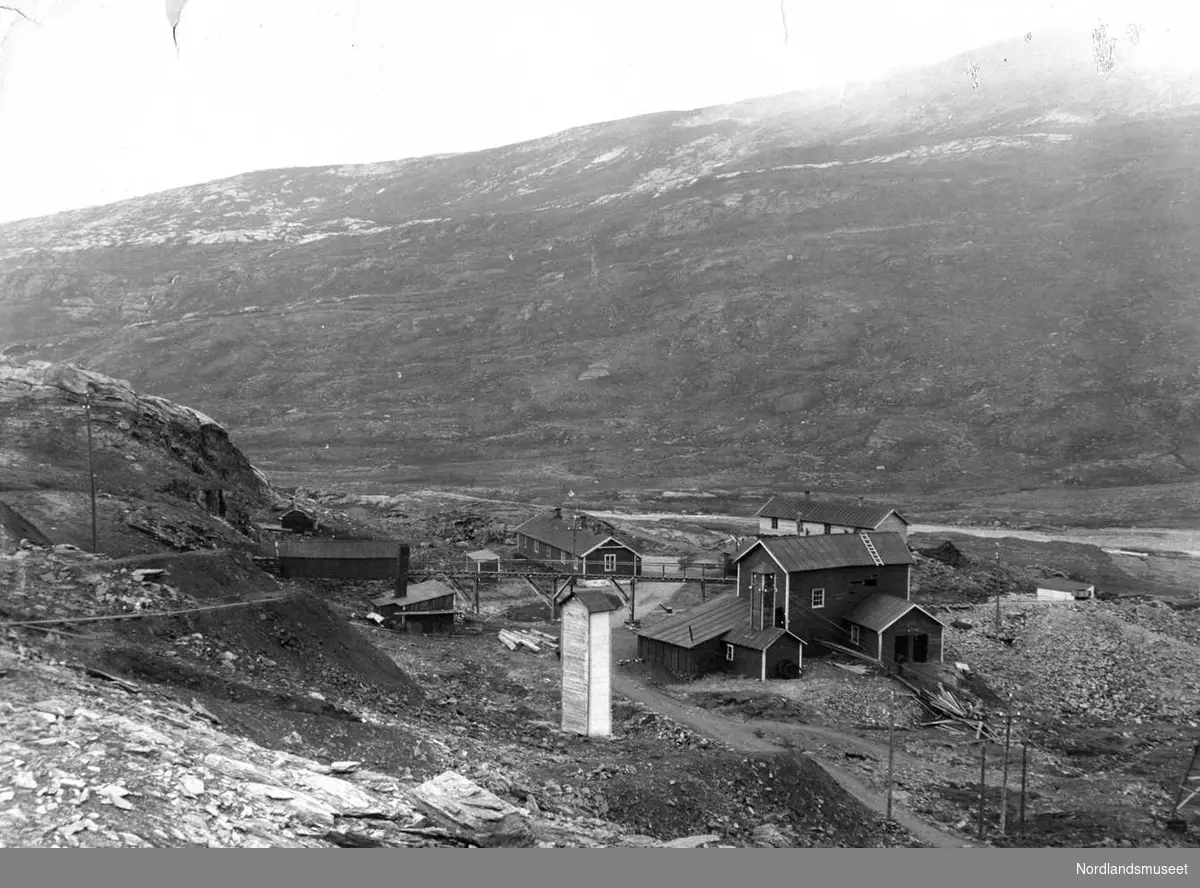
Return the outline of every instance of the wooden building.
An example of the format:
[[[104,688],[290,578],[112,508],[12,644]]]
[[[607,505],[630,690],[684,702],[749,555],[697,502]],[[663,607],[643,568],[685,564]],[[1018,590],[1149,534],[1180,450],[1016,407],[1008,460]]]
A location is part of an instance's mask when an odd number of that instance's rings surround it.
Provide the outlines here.
[[[612,702],[611,679],[612,664],[611,621],[612,613],[621,607],[621,603],[613,596],[597,590],[581,589],[571,591],[562,602],[560,632],[562,730],[591,737],[612,737]]]
[[[279,519],[280,525],[293,533],[306,534],[314,532],[318,526],[316,518],[303,509],[293,506],[284,512]]]
[[[753,612],[749,599],[733,594],[722,594],[702,604],[654,623],[638,632],[638,656],[648,661],[656,663],[681,676],[695,676],[713,672],[729,672],[760,680],[798,677],[802,668],[805,641],[787,629],[763,624],[762,614]]]
[[[534,516],[516,528],[517,554],[524,558],[540,562],[561,571],[590,575],[634,576],[640,572],[641,555],[616,536],[611,526],[581,512],[565,517],[560,509],[556,508],[550,513]]]
[[[384,620],[384,625],[399,630],[427,634],[452,632],[454,627],[456,590],[437,580],[429,580],[405,588],[402,594],[386,596],[373,600],[372,605]]]
[[[1095,586],[1089,583],[1057,578],[1044,578],[1038,580],[1036,595],[1038,599],[1052,601],[1071,601],[1092,599],[1095,595]]]
[[[812,500],[807,494],[802,498],[774,495],[755,512],[759,522],[759,533],[763,535],[792,536],[805,536],[829,534],[848,534],[866,532],[889,532],[899,534],[902,540],[907,540],[909,521],[894,508],[867,504],[861,499],[855,504]]]
[[[905,542],[896,533],[864,533],[809,536],[764,537],[749,543],[735,556],[738,595],[750,600],[752,611],[763,613],[765,624],[787,629],[809,642],[825,639],[844,645],[849,643],[851,631],[845,617],[874,595],[889,595],[909,602],[912,557]]]
[[[278,556],[280,575],[286,578],[305,577],[362,580],[407,578],[409,555],[409,545],[387,540],[306,539],[283,539],[272,543],[272,549]]]
[[[481,575],[499,573],[500,567],[501,555],[487,548],[479,550],[467,552],[465,556],[471,570]]]
[[[846,615],[845,620],[849,633],[848,646],[857,648],[875,659],[903,664],[912,663],[943,662],[944,623],[913,602],[893,595],[879,594],[868,598]]]

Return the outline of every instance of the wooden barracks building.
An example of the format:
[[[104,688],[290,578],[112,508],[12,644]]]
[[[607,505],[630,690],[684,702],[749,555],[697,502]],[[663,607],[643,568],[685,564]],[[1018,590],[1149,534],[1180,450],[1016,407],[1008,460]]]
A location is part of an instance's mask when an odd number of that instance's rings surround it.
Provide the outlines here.
[[[553,512],[536,516],[516,527],[517,553],[520,557],[546,564],[562,571],[601,576],[607,575],[634,576],[640,572],[641,555],[630,546],[618,539],[611,526],[583,513],[565,516],[560,508],[555,508]]]

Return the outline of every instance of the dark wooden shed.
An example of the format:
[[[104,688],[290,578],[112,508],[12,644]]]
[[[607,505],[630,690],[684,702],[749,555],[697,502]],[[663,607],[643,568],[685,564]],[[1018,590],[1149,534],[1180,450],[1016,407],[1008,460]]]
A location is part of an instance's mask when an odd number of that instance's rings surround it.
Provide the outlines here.
[[[850,645],[879,660],[902,664],[909,663],[943,662],[944,624],[914,602],[891,595],[879,594],[867,599],[844,618],[849,632]]]
[[[392,595],[375,599],[372,603],[375,609],[384,619],[384,625],[400,630],[425,634],[453,632],[456,590],[437,580],[429,580],[407,587],[404,595]]]
[[[281,526],[294,533],[311,533],[317,528],[318,523],[314,516],[302,509],[293,506],[282,514],[279,522]]]
[[[402,578],[407,576],[408,564],[408,546],[395,541],[383,540],[283,539],[273,545],[278,554],[280,575],[286,578],[303,577],[361,580]]]

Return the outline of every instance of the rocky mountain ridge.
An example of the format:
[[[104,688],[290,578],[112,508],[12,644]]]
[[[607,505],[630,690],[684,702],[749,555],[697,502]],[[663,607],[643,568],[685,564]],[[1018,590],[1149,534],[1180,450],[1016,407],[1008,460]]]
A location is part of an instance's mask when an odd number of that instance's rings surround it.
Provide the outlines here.
[[[837,103],[797,95],[604,123],[489,151],[360,166],[264,171],[0,228],[0,348],[10,355],[78,361],[225,417],[264,469],[467,483],[741,485],[750,481],[915,490],[1011,489],[1012,482],[1092,486],[1180,481],[1197,473],[1197,325],[1190,294],[1197,209],[1190,179],[1200,95],[1195,79],[1155,64],[1152,43],[1114,34],[1034,35],[849,92]]]

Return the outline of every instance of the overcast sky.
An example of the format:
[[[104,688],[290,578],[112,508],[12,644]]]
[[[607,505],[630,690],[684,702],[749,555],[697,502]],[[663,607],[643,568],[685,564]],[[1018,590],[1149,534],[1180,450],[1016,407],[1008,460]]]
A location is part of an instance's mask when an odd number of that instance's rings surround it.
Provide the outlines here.
[[[1088,29],[1104,16],[1117,27],[1147,18],[1153,0],[1134,3],[1032,0],[821,0],[712,0],[603,0],[459,0],[452,2],[389,0],[190,0],[185,7],[174,47],[163,0],[4,0],[28,10],[37,24],[0,12],[0,221],[50,213],[252,170],[285,166],[364,162],[489,147],[542,136],[568,127],[660,110],[689,108],[876,77],[891,68],[927,63],[1000,39],[1068,23]]]

